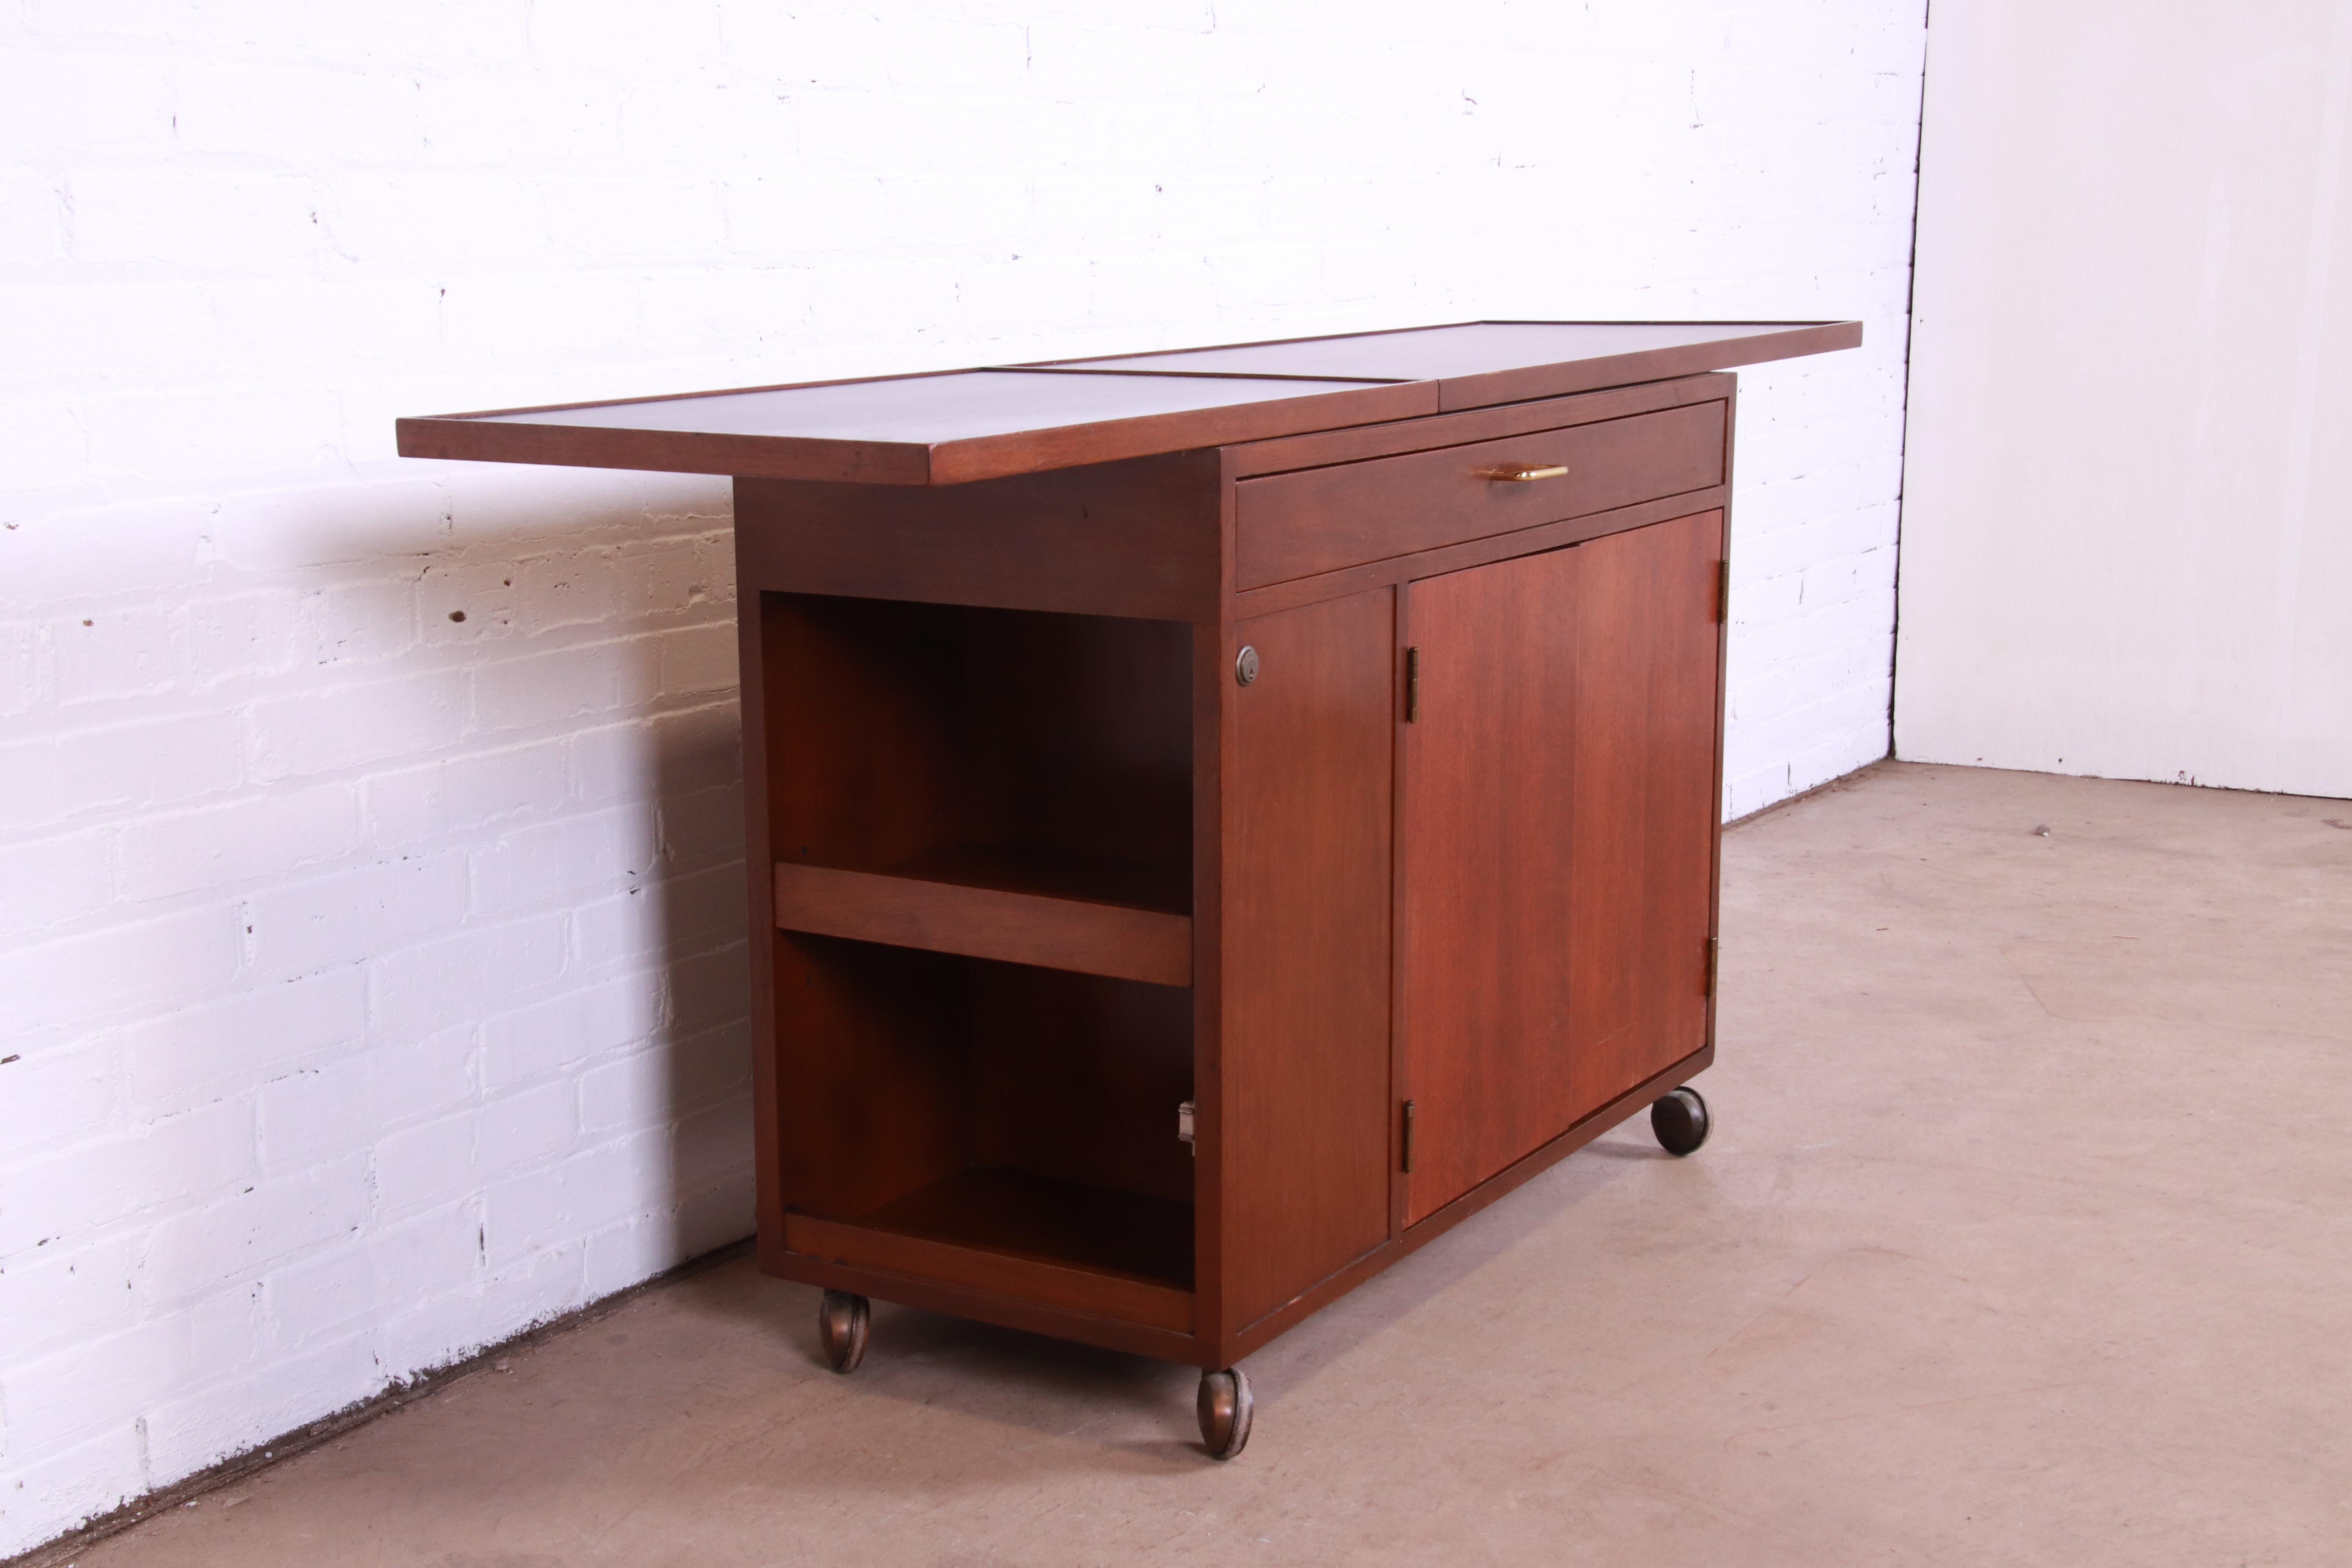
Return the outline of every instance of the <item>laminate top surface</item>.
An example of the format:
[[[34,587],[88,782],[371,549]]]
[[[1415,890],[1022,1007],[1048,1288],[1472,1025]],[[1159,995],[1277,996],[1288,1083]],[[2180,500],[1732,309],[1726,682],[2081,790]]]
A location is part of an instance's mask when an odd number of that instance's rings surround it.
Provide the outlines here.
[[[1328,376],[1386,380],[1433,381],[1714,344],[1727,344],[1792,331],[1792,323],[1485,322],[1054,363],[1061,366],[1156,373]]]
[[[926,376],[705,394],[657,400],[489,414],[478,417],[509,425],[551,425],[761,437],[934,445],[1139,417],[1274,402],[1346,390],[1349,380],[1248,379],[1174,374],[1070,375],[1027,370],[980,370]]]
[[[1491,321],[899,377],[720,391],[636,400],[492,411],[398,421],[402,455],[908,485],[940,485],[1349,427],[1674,377],[1853,346],[1861,341],[1860,322],[1608,323]]]

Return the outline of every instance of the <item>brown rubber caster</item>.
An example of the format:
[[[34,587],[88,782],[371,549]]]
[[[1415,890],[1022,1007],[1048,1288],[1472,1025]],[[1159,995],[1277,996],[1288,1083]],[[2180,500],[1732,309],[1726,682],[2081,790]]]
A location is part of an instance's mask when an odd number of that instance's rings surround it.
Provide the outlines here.
[[[1198,1418],[1203,1444],[1210,1457],[1223,1461],[1241,1454],[1250,1436],[1254,1402],[1246,1375],[1237,1368],[1202,1373],[1197,1400]]]
[[[819,1338],[827,1362],[835,1372],[845,1374],[855,1371],[861,1362],[866,1347],[870,1319],[870,1303],[865,1296],[827,1289],[824,1293],[818,1312]]]
[[[1681,1157],[1696,1152],[1706,1141],[1711,1125],[1706,1102],[1697,1091],[1686,1086],[1678,1088],[1654,1102],[1651,1112],[1652,1128],[1661,1146],[1669,1153]]]

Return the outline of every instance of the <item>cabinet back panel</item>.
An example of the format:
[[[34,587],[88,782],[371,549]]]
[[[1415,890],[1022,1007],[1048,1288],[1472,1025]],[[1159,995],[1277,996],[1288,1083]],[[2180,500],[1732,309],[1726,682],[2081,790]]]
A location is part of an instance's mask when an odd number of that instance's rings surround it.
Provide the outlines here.
[[[1393,590],[1384,588],[1239,624],[1237,636],[1260,654],[1260,673],[1248,688],[1230,688],[1233,752],[1226,773],[1223,1040],[1224,1322],[1240,1329],[1381,1243],[1389,1236],[1391,856],[1395,661]]]
[[[1178,1136],[1178,1106],[1193,1096],[1192,990],[1022,965],[972,960],[969,964],[978,1164],[1190,1205],[1193,1195],[1193,1158]]]

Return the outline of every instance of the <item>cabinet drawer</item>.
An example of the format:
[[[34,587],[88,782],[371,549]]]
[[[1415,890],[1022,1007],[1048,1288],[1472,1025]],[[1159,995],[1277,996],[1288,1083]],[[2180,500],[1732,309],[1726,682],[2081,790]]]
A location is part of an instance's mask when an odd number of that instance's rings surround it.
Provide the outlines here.
[[[1724,481],[1727,404],[1708,403],[1531,434],[1245,479],[1236,485],[1236,586],[1247,589],[1716,486]],[[1493,470],[1515,466],[1567,468],[1565,476],[1527,481],[1494,480]]]

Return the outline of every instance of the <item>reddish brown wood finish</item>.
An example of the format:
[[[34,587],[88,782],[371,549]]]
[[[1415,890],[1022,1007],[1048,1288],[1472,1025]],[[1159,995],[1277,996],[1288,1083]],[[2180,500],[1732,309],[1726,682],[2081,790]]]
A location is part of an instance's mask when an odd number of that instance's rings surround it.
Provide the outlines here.
[[[1721,480],[1726,405],[1708,404],[1406,455],[1244,480],[1238,491],[1237,587],[1247,589],[1459,542],[1507,533],[1551,521],[1715,486]],[[1494,472],[1519,466],[1566,468],[1559,477],[1531,481],[1499,480]]]
[[[1466,542],[1235,594],[1233,602],[1237,615],[1263,615],[1387,585],[1397,585],[1501,561],[1550,551],[1724,505],[1727,499],[1722,486],[1484,539]]]
[[[1389,1233],[1389,1053],[1393,600],[1381,590],[1237,625],[1232,645],[1257,649],[1260,674],[1229,699],[1231,762],[1226,805],[1222,1201],[1226,1332],[1236,1331],[1385,1240]]]
[[[784,863],[774,866],[776,922],[779,928],[1180,986],[1192,981],[1192,935],[1191,917],[1124,905],[892,875]],[[1034,875],[1031,867],[1016,861],[1013,876]]]
[[[1728,465],[1731,377],[1689,370],[1843,345],[1851,325],[1479,324],[1112,361],[417,423],[404,450],[735,472],[753,909],[755,1078],[762,1266],[782,1276],[1213,1368],[1227,1365],[1706,1065],[1722,634],[1711,616]],[[1466,477],[1480,468],[1569,458],[1573,478],[1505,488]],[[1398,678],[1404,646],[1425,649],[1422,718],[1403,723]],[[1397,1173],[1398,1100],[1421,1106],[1416,1176]],[[1237,685],[1233,660],[1244,642],[1260,653],[1259,679]],[[1197,1101],[1193,1146],[1174,1136],[1181,1100]]]
[[[1230,448],[1233,478],[1240,479],[1457,446],[1556,429],[1703,403],[1729,401],[1736,386],[1735,375],[1715,374],[1363,426],[1263,441]]]
[[[1687,1081],[1712,1064],[1714,1053],[1711,1044],[1603,1106],[1542,1146],[1414,1225],[1399,1232],[1399,1237],[1332,1274],[1254,1323],[1228,1342],[1226,1364],[1256,1350],[1380,1272],[1529,1181],[1643,1110],[1662,1094]]]
[[[1214,515],[1222,495],[1215,454],[1189,453],[1017,477],[940,489],[742,479],[735,486],[739,547],[743,573],[739,593],[761,586],[835,595],[1173,620],[1214,620],[1220,589],[1219,535],[1202,521]]]
[[[895,485],[947,485],[1437,412],[1434,387],[1338,380],[1173,375],[1069,375],[1014,368],[854,382],[711,392],[628,403],[565,405],[399,420],[395,431],[401,455]]]
[[[1717,590],[1724,554],[1724,515],[1717,511],[1615,535],[1577,548],[1583,575],[1575,605],[1576,742],[1569,790],[1576,905],[1569,961],[1574,1114],[1581,1115],[1707,1042],[1707,943],[1712,934],[1715,855],[1720,816],[1716,783],[1720,637]]]
[[[1622,323],[1480,322],[1145,356],[692,394],[649,399],[493,411],[398,421],[398,449],[406,456],[646,468],[879,485],[946,485],[1328,430],[1680,377],[1739,364],[1852,346],[1861,339],[1859,323]]]
[[[1408,726],[1402,878],[1406,1078],[1419,1123],[1406,1219],[1414,1224],[1706,1040],[1706,945],[1711,934],[1719,627],[1714,607],[1723,516],[1710,512],[1412,584],[1406,637],[1420,650],[1420,719]]]
[[[1416,1103],[1416,1136],[1406,1223],[1415,1223],[1553,1137],[1573,1121],[1569,960],[1576,940],[1569,807],[1580,721],[1577,619],[1584,605],[1581,551],[1569,548],[1415,583],[1408,590],[1406,639],[1419,653],[1419,718],[1406,726],[1402,874],[1406,891],[1402,938],[1407,1097]]]

